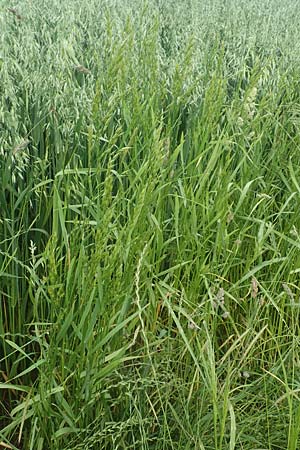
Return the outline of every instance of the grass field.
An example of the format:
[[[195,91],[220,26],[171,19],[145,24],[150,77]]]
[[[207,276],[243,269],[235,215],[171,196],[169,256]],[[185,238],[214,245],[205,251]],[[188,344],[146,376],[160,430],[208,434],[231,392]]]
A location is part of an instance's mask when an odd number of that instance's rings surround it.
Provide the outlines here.
[[[299,342],[300,283],[300,9],[297,0],[148,0],[93,0],[5,1],[0,0],[0,450],[296,450],[300,448],[300,365]]]

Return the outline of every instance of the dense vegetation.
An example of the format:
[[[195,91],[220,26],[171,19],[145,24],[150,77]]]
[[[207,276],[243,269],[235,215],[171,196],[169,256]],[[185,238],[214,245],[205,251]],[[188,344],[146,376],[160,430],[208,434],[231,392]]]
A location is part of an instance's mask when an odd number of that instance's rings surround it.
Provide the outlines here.
[[[87,450],[91,449],[184,450],[297,450],[300,427],[299,291],[300,247],[300,11],[297,0],[183,0],[111,0],[19,1],[13,8],[7,0],[0,2],[0,448],[31,450]]]

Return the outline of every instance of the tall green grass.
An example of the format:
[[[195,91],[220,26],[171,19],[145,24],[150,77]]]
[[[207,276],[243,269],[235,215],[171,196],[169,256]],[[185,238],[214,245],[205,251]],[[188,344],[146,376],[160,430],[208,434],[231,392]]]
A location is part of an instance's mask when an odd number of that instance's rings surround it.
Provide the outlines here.
[[[25,450],[72,449],[217,450],[297,450],[300,427],[299,382],[300,163],[299,12],[296,1],[196,1],[65,1],[35,2],[20,0],[12,11],[8,0],[0,2],[0,322],[0,447]]]

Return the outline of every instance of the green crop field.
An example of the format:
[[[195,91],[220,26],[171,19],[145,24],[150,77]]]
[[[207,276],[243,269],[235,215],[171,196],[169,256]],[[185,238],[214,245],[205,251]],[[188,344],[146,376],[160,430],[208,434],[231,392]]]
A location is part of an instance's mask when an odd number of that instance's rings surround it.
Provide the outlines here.
[[[300,446],[300,8],[298,0],[23,0],[16,1],[0,0],[0,450],[298,450]]]

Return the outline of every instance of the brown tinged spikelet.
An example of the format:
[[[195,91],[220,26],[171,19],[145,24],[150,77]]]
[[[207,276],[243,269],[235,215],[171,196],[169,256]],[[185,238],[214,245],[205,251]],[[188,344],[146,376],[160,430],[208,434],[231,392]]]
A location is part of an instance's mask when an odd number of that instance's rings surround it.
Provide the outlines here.
[[[54,106],[51,106],[50,110],[49,111],[50,113],[57,114],[57,111]]]
[[[188,324],[188,328],[194,330],[200,330],[200,328],[191,318]]]
[[[23,141],[13,149],[13,155],[14,155],[19,152],[25,149],[26,149],[30,142],[28,139],[26,139]]]
[[[257,297],[258,293],[258,282],[256,278],[254,276],[251,281],[251,297],[255,299]]]
[[[7,8],[7,10],[15,16],[18,20],[22,20],[22,16],[19,14],[15,8]]]
[[[78,72],[86,74],[90,73],[90,71],[85,67],[81,65],[78,65],[73,68]]]

